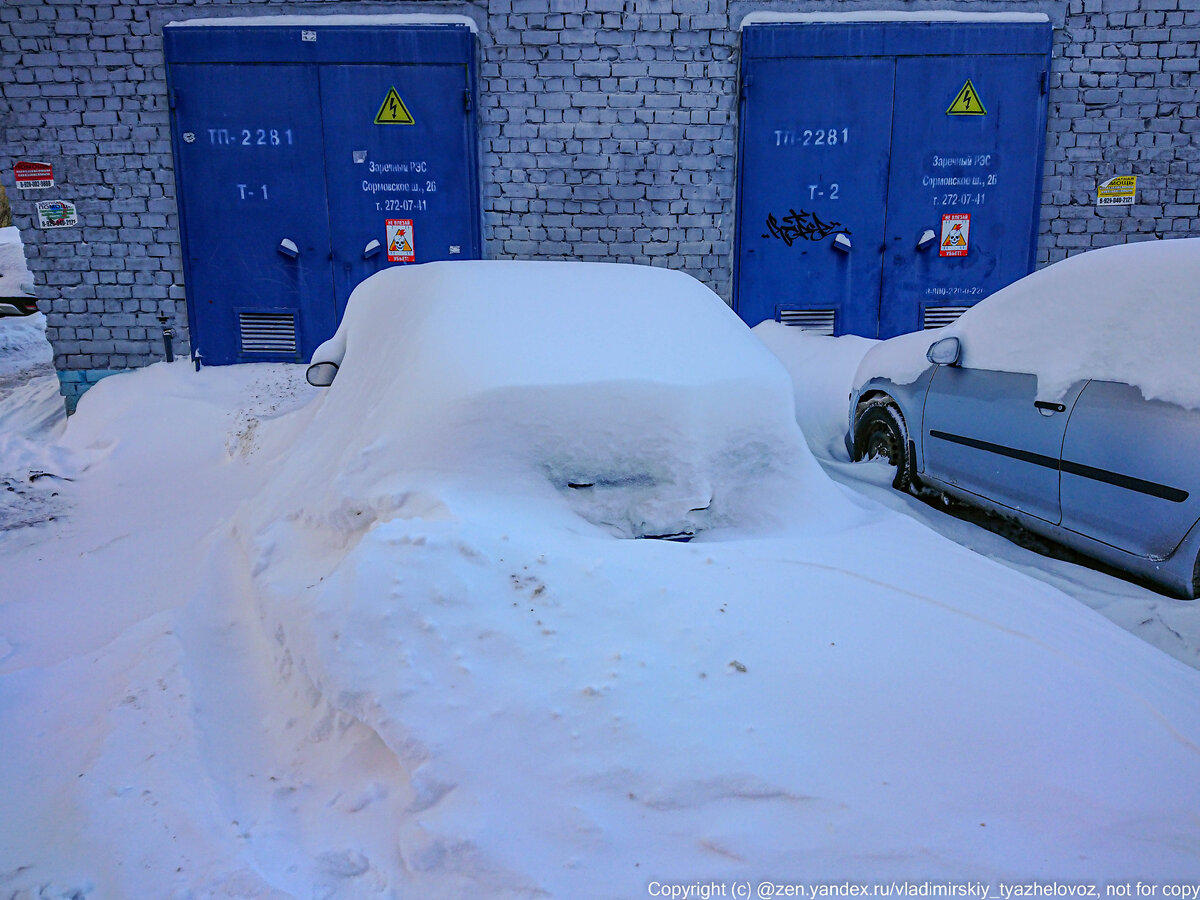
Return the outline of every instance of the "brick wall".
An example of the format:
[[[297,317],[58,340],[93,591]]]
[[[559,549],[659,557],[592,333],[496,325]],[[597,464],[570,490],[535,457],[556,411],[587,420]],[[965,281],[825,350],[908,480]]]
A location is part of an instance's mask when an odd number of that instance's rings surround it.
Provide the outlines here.
[[[489,5],[490,39],[484,44],[481,69],[485,234],[491,256],[558,256],[667,265],[687,271],[730,298],[738,34],[730,25],[726,0],[493,0]]]
[[[201,15],[315,12],[466,12],[479,23],[481,172],[486,255],[647,262],[687,270],[729,299],[732,269],[738,21],[755,10],[815,11],[870,8],[856,0],[492,0],[478,2],[208,2],[116,0],[3,0],[0,11],[0,180],[9,188],[16,223],[24,229],[59,368],[86,373],[66,380],[65,392],[110,370],[147,364],[162,357],[160,316],[167,316],[178,331],[177,350],[188,352],[161,40],[162,22]],[[1044,264],[1072,252],[1127,240],[1200,234],[1199,0],[1040,0],[1036,2],[888,0],[887,9],[1047,10],[1056,26],[1039,261]],[[76,201],[82,225],[74,229],[34,231],[31,201],[52,196]],[[18,158],[52,161],[59,184],[51,193],[14,191],[12,165]],[[1137,205],[1096,210],[1096,183],[1118,173],[1139,175]]]
[[[187,322],[177,284],[181,281],[161,38],[152,32],[147,7],[101,2],[62,3],[51,0],[5,0],[0,7],[0,81],[5,105],[0,111],[0,165],[13,202],[14,222],[21,227],[59,369],[101,372],[143,365],[162,357],[160,315]],[[66,199],[76,203],[81,223],[79,228],[37,231],[33,226],[33,200]],[[12,166],[20,158],[53,163],[57,187],[41,191],[13,191]],[[79,376],[63,386],[69,392],[90,380]]]
[[[1075,252],[1133,240],[1200,235],[1200,117],[1197,110],[1200,99],[1200,0],[1070,0],[1063,28],[1057,31],[1052,76],[1038,264],[1053,262]],[[1115,175],[1138,175],[1136,205],[1096,209],[1096,185]]]

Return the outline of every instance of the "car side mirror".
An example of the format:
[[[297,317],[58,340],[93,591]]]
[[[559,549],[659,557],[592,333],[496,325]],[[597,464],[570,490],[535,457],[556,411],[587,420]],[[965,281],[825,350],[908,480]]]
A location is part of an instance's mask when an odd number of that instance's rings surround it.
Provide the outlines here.
[[[330,362],[320,362],[310,365],[306,371],[306,379],[311,386],[318,387],[327,387],[331,385],[337,373],[338,369],[337,364]]]
[[[936,365],[957,365],[961,356],[961,343],[958,337],[947,337],[937,341],[930,346],[926,355],[927,360]]]

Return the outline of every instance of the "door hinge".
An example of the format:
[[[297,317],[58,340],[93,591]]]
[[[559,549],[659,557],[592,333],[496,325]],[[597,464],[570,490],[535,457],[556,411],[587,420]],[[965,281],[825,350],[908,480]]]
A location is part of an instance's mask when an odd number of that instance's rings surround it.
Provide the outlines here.
[[[472,109],[472,98],[470,89],[464,89],[463,95],[464,111],[469,113]]]
[[[740,101],[747,101],[749,88],[752,82],[752,77],[748,74],[743,80],[740,89]]]
[[[168,103],[169,109],[173,110],[176,108],[178,100],[178,93],[177,89],[173,89],[168,92]]]
[[[1049,74],[1048,71],[1043,71],[1040,76],[1040,91],[1044,96],[1048,91],[1048,78]]]

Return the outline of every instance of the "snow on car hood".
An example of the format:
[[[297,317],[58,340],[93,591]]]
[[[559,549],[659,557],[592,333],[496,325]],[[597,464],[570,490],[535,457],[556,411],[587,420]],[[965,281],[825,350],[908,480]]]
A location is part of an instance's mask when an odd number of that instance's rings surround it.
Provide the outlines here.
[[[376,495],[399,468],[479,479],[486,483],[552,486],[586,518],[618,534],[667,533],[706,523],[687,521],[693,509],[710,525],[734,519],[755,483],[799,477],[820,493],[824,480],[791,417],[791,385],[784,369],[713,292],[686,274],[634,265],[508,261],[436,263],[383,270],[356,288],[339,331],[312,359],[341,361],[337,378],[315,410],[309,439],[342,496]]]
[[[872,377],[885,376],[898,383],[911,383],[929,366],[923,354],[937,338],[959,335],[963,348],[962,364],[974,368],[1036,374],[1039,399],[1052,400],[1062,396],[1071,385],[1084,379],[1124,382],[1138,387],[1146,398],[1170,401],[1189,408],[1200,408],[1200,367],[1195,365],[1196,348],[1200,343],[1200,238],[1125,244],[1076,255],[1032,274],[990,296],[943,330],[906,335],[884,342],[867,353],[855,379],[856,389]]]

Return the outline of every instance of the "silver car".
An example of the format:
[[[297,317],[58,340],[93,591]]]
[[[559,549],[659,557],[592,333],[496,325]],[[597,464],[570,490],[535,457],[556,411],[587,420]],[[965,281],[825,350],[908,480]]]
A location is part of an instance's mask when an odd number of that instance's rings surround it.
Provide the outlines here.
[[[895,488],[927,487],[964,502],[1014,518],[1026,528],[1190,599],[1200,593],[1200,403],[1193,397],[1200,326],[1200,239],[1118,247],[1081,255],[1036,273],[983,301],[945,329],[902,336],[876,345],[863,357],[851,396],[847,447],[852,459],[883,457],[896,466]]]

